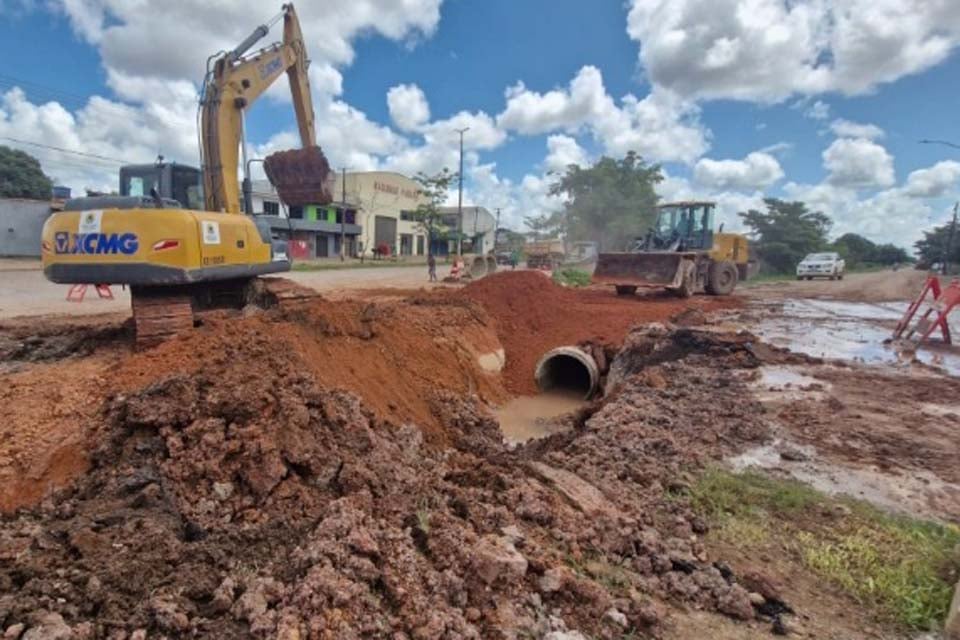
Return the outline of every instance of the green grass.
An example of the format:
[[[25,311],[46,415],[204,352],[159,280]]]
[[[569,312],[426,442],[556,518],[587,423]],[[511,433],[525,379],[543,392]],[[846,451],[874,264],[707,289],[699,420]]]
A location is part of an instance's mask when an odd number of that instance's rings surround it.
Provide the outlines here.
[[[723,541],[745,549],[760,548],[775,542],[793,552],[798,560],[816,575],[835,584],[859,602],[875,609],[882,618],[894,620],[911,629],[929,630],[938,629],[947,611],[960,570],[960,531],[957,527],[885,513],[864,502],[831,498],[797,481],[776,479],[754,472],[735,474],[717,468],[705,472],[690,490],[689,498],[696,509],[715,524],[714,535]]]
[[[591,282],[591,275],[589,272],[573,268],[567,268],[554,271],[552,278],[557,284],[575,287],[580,287],[589,286]]]
[[[352,269],[382,268],[393,267],[415,267],[426,268],[426,262],[407,262],[409,261],[397,262],[386,260],[375,261],[373,260],[366,260],[362,263],[358,260],[354,259],[350,259],[343,262],[319,262],[307,261],[301,262],[295,261],[292,266],[292,271],[320,271],[329,270]]]

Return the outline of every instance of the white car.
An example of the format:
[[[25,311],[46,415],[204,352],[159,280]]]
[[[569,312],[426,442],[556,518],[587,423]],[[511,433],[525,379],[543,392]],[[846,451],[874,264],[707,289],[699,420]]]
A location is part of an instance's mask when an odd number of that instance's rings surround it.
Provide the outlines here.
[[[836,253],[816,253],[808,254],[797,266],[796,271],[797,279],[800,280],[806,279],[811,280],[816,277],[829,278],[830,280],[843,279],[845,268],[845,261]]]

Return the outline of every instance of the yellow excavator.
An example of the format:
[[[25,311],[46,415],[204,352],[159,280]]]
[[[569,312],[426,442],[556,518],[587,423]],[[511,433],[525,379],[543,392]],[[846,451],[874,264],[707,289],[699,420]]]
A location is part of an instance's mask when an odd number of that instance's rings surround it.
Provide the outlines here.
[[[286,4],[279,15],[257,29],[234,49],[214,55],[209,59],[200,102],[200,128],[201,170],[185,165],[162,162],[121,167],[119,195],[73,199],[47,220],[42,233],[42,262],[46,278],[58,284],[120,284],[130,286],[138,342],[152,342],[193,326],[195,311],[218,306],[242,306],[265,291],[260,275],[288,271],[291,265],[284,242],[272,240],[269,223],[252,215],[250,182],[244,131],[244,112],[282,73],[287,72],[303,149],[285,153],[281,169],[292,167],[297,197],[321,204],[331,201],[326,181],[330,168],[316,144],[313,109],[307,70],[309,62],[294,5]],[[282,18],[283,40],[246,56],[247,52]],[[242,211],[238,170],[242,152],[244,176],[244,206]],[[274,183],[283,198],[284,174],[274,169]]]

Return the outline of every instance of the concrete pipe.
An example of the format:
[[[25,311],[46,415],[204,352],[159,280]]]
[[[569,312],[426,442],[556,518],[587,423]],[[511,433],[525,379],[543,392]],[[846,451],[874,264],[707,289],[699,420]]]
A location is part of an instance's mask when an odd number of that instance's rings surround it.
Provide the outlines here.
[[[487,274],[487,265],[483,256],[475,256],[472,260],[469,267],[469,273],[473,279],[477,279],[481,278]]]
[[[498,268],[497,264],[496,259],[493,255],[486,256],[487,275],[492,274],[496,272]]]
[[[599,383],[600,374],[596,362],[590,354],[575,346],[564,346],[550,350],[541,357],[536,365],[535,374],[536,383],[542,392],[553,391],[566,392],[588,398],[595,392]]]

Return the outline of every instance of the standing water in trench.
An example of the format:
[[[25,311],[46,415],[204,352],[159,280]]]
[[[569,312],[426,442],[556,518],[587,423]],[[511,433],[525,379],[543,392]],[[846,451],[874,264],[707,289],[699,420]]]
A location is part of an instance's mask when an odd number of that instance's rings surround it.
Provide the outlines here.
[[[535,372],[535,378],[541,393],[537,395],[516,397],[494,411],[504,437],[508,442],[521,443],[531,439],[545,437],[566,429],[567,425],[556,418],[575,411],[585,405],[596,389],[599,379],[597,367],[592,357],[577,347],[559,347],[544,354],[538,363]]]

